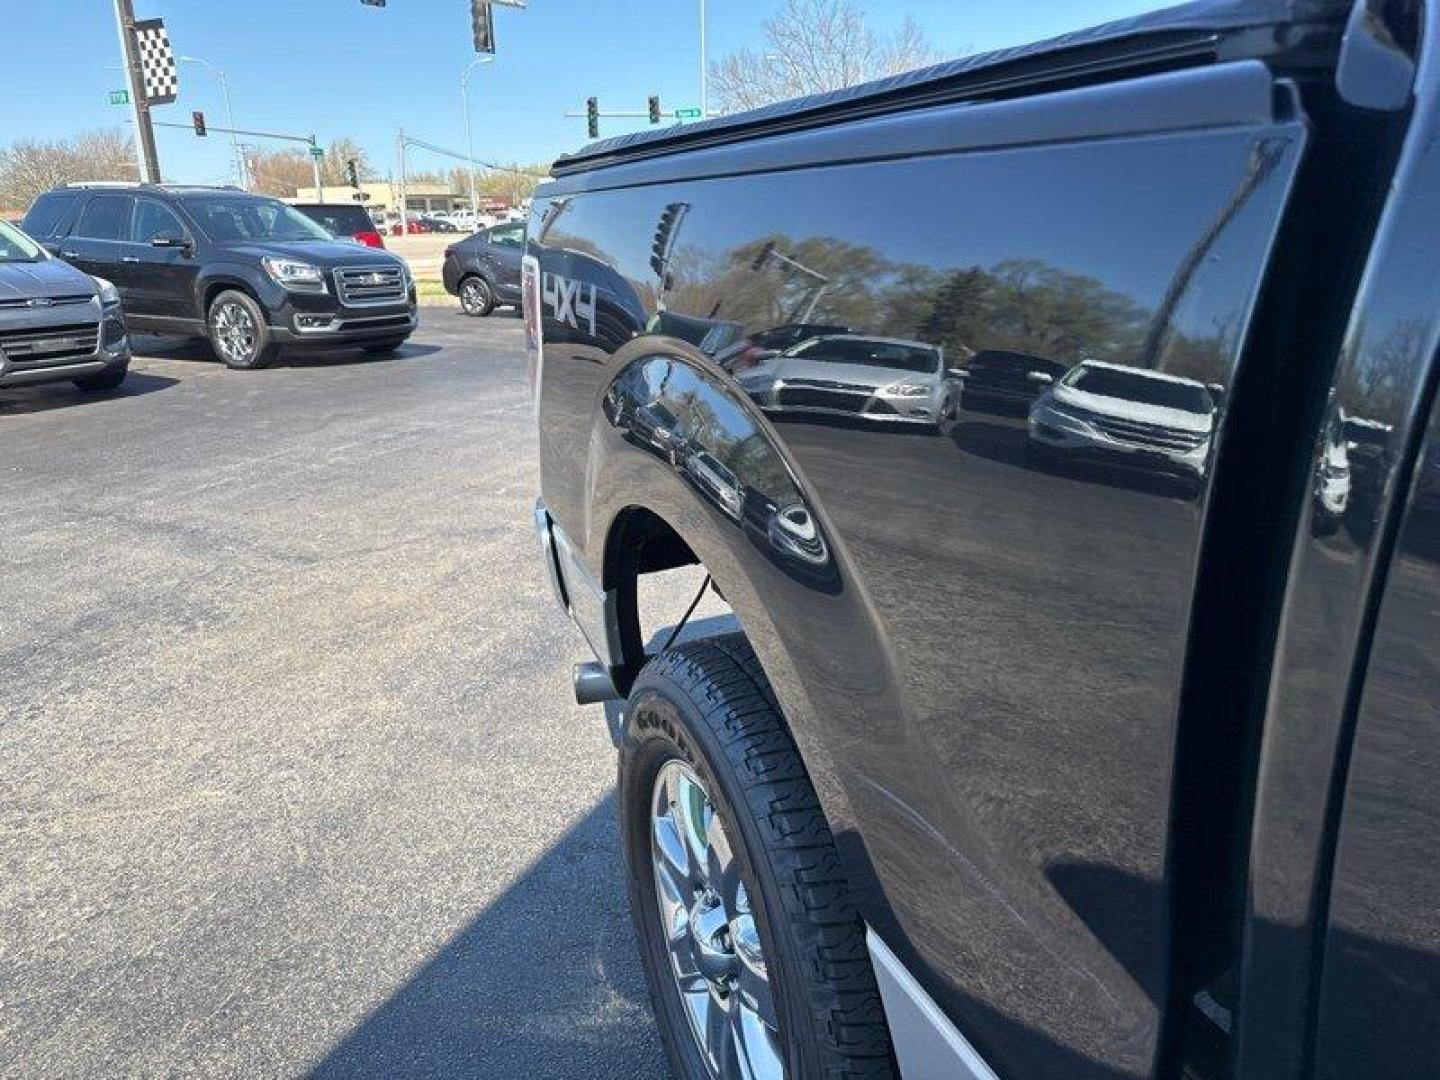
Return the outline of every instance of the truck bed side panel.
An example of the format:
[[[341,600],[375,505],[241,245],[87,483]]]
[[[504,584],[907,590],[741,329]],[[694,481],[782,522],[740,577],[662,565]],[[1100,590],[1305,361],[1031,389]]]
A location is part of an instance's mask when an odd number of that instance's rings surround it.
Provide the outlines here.
[[[545,278],[541,451],[545,502],[602,581],[613,518],[636,503],[665,515],[707,563],[760,651],[823,795],[872,925],[1002,1076],[1135,1077],[1151,1071],[1167,984],[1167,851],[1177,704],[1195,569],[1213,462],[1252,304],[1307,135],[1302,119],[1270,113],[1273,85],[1257,63],[1185,74],[1193,94],[1240,92],[1235,111],[1194,126],[1089,135],[1052,130],[1026,145],[964,145],[968,120],[986,109],[1044,108],[1045,100],[933,109],[926,153],[811,167],[606,189],[603,176],[542,192],[533,212],[531,249]],[[775,553],[807,525],[820,562],[808,577]],[[1136,113],[1171,86],[1159,77],[1126,84]],[[766,493],[790,484],[807,517]],[[936,148],[934,134],[949,129],[955,145]]]

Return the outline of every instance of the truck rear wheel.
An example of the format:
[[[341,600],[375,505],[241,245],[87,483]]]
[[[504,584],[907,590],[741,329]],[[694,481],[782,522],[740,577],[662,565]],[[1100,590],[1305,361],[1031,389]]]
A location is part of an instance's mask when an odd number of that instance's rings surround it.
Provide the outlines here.
[[[620,808],[631,908],[662,1037],[678,1075],[689,1080],[818,1076],[888,1078],[895,1076],[887,1029],[858,913],[848,897],[835,844],[811,783],[758,662],[740,634],[669,649],[645,665],[628,700],[619,774]]]

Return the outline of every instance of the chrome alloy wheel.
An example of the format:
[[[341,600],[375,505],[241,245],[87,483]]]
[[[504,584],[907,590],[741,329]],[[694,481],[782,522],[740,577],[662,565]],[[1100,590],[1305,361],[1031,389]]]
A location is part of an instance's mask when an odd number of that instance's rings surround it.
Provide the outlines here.
[[[250,312],[238,302],[226,301],[217,306],[212,315],[215,344],[225,360],[233,364],[244,365],[253,360],[257,347],[257,329]]]
[[[483,315],[488,308],[490,299],[488,286],[482,279],[471,277],[461,283],[460,292],[461,303],[465,312],[470,315]]]
[[[754,914],[729,839],[703,785],[689,766],[676,758],[661,766],[654,784],[651,815],[651,850],[662,934],[675,982],[694,1036],[711,1075],[719,1080],[779,1080],[785,1074],[774,999]]]

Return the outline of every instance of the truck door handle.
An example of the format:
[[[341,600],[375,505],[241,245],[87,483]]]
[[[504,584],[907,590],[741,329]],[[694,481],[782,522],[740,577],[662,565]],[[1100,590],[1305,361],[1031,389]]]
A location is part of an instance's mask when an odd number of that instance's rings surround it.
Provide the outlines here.
[[[79,253],[75,251],[65,250],[61,250],[59,253],[62,258],[67,258],[67,259],[79,257]]]
[[[138,257],[130,256],[123,256],[120,261],[127,264],[138,264],[140,261]]]

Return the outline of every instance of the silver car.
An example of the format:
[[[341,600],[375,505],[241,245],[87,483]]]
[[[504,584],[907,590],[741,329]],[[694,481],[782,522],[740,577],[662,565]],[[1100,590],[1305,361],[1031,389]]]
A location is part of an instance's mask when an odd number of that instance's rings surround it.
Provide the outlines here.
[[[125,380],[131,353],[119,295],[111,283],[88,275],[51,256],[19,229],[0,221],[0,387],[69,380],[85,391],[113,390]]]
[[[942,347],[910,340],[844,334],[816,336],[748,368],[739,378],[740,386],[767,412],[817,413],[881,422],[935,425],[954,415],[960,385],[957,372],[947,369]]]

